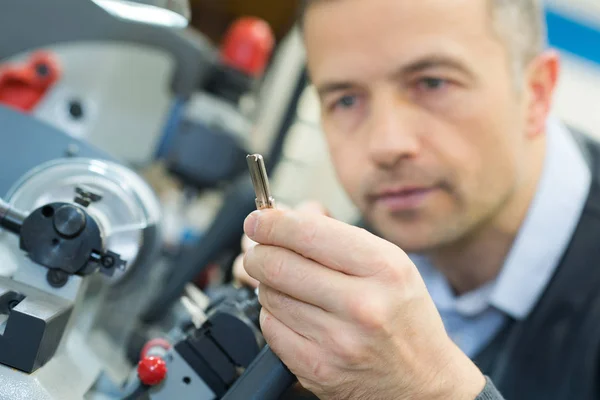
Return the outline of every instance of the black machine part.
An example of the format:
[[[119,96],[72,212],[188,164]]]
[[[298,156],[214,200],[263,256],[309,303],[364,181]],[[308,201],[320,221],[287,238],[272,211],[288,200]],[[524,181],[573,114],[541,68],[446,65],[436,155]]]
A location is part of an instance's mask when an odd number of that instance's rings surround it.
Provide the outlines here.
[[[259,353],[264,341],[256,323],[260,309],[256,296],[240,291],[235,298],[224,300],[213,308],[209,313],[207,321],[200,328],[193,331],[183,340],[175,345],[175,350],[192,368],[196,373],[211,389],[219,397],[223,396],[239,377],[241,371],[247,368]]]
[[[247,151],[234,134],[221,131],[219,127],[209,126],[201,122],[186,121],[182,122],[177,130],[167,156],[167,167],[170,173],[174,174],[186,184],[201,190],[217,187],[226,182],[233,180],[246,169],[245,158]]]
[[[27,373],[33,372],[48,362],[54,355],[60,343],[73,309],[72,303],[62,298],[10,279],[0,280],[0,316],[8,316],[0,335],[0,363]]]
[[[252,90],[255,84],[255,79],[232,67],[226,65],[222,63],[218,63],[213,68],[209,79],[207,79],[206,86],[206,91],[213,94],[234,104],[237,104],[242,96]]]
[[[53,203],[45,205],[37,209],[27,216],[23,212],[16,210],[0,198],[0,227],[18,235],[20,239],[20,248],[27,253],[29,258],[34,262],[52,270],[62,272],[61,276],[76,275],[88,275],[99,270],[108,275],[112,274],[116,268],[122,268],[125,264],[118,254],[108,251],[104,251],[103,237],[100,227],[92,217],[80,206],[68,203]],[[58,284],[60,280],[56,274],[49,274],[49,283]]]
[[[245,372],[236,382],[221,400],[279,400],[297,380],[295,376],[291,373],[283,363],[273,352],[268,345],[266,345]]]
[[[100,228],[94,219],[79,206],[66,203],[52,203],[39,208],[30,214],[25,220],[20,230],[20,248],[27,253],[31,260],[50,269],[62,271],[70,275],[88,275],[99,269],[110,276],[116,267],[123,267],[124,263],[117,254],[103,251],[103,240]]]

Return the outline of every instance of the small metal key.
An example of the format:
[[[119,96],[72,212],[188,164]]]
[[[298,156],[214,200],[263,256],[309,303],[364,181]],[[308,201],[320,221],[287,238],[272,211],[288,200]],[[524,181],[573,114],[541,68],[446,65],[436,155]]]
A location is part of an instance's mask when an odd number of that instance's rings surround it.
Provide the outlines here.
[[[247,160],[253,185],[256,195],[255,203],[258,210],[271,208],[275,208],[275,201],[271,194],[268,177],[267,175],[263,157],[259,154],[247,155]]]

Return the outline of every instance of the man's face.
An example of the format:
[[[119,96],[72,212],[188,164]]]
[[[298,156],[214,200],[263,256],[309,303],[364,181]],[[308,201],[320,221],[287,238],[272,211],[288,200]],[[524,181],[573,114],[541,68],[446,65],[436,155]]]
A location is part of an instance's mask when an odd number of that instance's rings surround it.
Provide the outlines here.
[[[527,101],[517,88],[508,49],[493,31],[487,0],[330,0],[317,3],[309,8],[304,26],[309,72],[322,100],[322,120],[332,158],[341,183],[365,217],[381,235],[409,252],[422,252],[456,241],[495,216],[510,199],[522,181],[527,155]]]

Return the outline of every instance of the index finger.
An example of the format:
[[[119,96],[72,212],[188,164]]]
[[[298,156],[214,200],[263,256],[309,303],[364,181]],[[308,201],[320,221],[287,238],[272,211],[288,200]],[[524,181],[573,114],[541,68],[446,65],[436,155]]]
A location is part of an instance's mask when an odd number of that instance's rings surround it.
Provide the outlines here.
[[[244,224],[244,230],[251,239],[261,244],[286,248],[330,268],[349,275],[363,277],[375,275],[388,265],[386,261],[394,255],[403,254],[399,248],[388,242],[360,228],[341,222],[329,217],[312,213],[305,213],[289,210],[262,210],[254,212],[248,216]]]

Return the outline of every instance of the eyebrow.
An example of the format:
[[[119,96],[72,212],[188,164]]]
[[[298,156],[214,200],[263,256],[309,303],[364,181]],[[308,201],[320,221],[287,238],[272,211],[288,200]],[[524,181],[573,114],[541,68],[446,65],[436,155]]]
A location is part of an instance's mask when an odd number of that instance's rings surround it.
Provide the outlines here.
[[[317,91],[320,97],[322,98],[327,95],[333,93],[341,91],[346,91],[356,87],[356,84],[349,82],[342,82],[344,81],[336,82],[327,82],[318,86]]]
[[[475,79],[475,75],[469,68],[459,61],[449,57],[440,55],[429,55],[420,58],[415,61],[411,62],[396,69],[390,76],[397,77],[411,75],[431,69],[436,68],[447,68],[455,70],[471,79]],[[350,81],[331,81],[318,85],[317,90],[320,98],[335,92],[344,91],[356,88],[357,83]]]
[[[461,62],[453,58],[441,55],[431,55],[422,57],[411,63],[404,65],[397,69],[393,75],[395,76],[408,75],[418,73],[429,69],[438,68],[449,68],[458,71],[471,78],[475,78],[473,72],[465,65]]]

